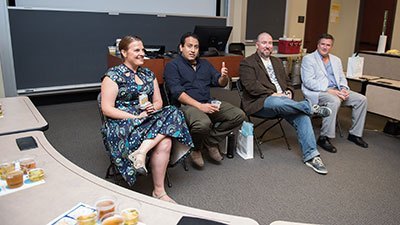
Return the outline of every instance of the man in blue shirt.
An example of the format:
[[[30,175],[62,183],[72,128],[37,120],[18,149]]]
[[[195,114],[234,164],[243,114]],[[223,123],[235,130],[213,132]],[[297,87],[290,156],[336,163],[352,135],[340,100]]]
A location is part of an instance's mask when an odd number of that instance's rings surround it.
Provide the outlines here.
[[[211,104],[212,98],[210,92],[210,87],[221,87],[226,86],[229,80],[228,71],[223,62],[220,74],[206,59],[199,59],[199,39],[197,35],[192,33],[186,33],[181,38],[179,47],[182,54],[166,65],[164,73],[164,79],[175,104],[179,105],[185,116],[195,147],[191,155],[192,160],[195,166],[202,168],[204,164],[201,151],[204,147],[214,161],[220,162],[223,158],[220,153],[218,145],[232,130],[240,125],[245,119],[244,111],[222,100],[220,105]]]
[[[328,151],[334,153],[338,151],[329,140],[335,137],[335,130],[337,113],[341,105],[352,107],[352,126],[349,131],[348,139],[358,145],[364,148],[369,146],[362,138],[367,110],[367,101],[366,97],[358,93],[351,91],[347,83],[343,70],[341,60],[330,52],[333,46],[334,40],[333,36],[329,34],[322,34],[318,41],[317,50],[303,58],[301,68],[302,86],[302,90],[306,98],[310,100],[314,104],[323,104],[328,106],[332,111],[331,115],[323,119],[319,138],[317,142],[319,146]]]

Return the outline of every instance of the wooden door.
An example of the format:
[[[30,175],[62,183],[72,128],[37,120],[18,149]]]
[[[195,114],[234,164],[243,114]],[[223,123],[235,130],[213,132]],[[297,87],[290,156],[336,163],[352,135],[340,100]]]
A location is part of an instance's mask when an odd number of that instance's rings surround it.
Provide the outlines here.
[[[360,0],[360,6],[358,24],[356,40],[355,48],[355,52],[366,50],[377,51],[379,36],[382,34],[384,17],[385,10],[388,10],[388,14],[386,26],[385,35],[387,35],[387,39],[386,50],[390,49],[390,45],[392,37],[393,27],[395,16],[395,11],[397,3],[397,0]]]
[[[316,49],[318,39],[323,33],[327,33],[328,27],[330,7],[331,0],[308,0],[307,3],[306,22],[305,26],[304,43],[303,48],[306,48],[308,53],[315,51]]]

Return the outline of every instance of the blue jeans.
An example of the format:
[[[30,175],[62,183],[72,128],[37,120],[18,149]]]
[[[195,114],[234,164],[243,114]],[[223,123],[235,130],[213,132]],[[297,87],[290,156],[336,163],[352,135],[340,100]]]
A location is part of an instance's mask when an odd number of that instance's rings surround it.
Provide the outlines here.
[[[319,155],[316,145],[316,143],[312,125],[311,123],[310,116],[312,113],[311,107],[309,102],[305,100],[298,102],[286,97],[268,96],[265,101],[263,109],[253,115],[264,117],[267,118],[272,118],[278,116],[282,117],[292,125],[296,130],[297,135],[301,148],[303,155],[303,161],[305,162]]]

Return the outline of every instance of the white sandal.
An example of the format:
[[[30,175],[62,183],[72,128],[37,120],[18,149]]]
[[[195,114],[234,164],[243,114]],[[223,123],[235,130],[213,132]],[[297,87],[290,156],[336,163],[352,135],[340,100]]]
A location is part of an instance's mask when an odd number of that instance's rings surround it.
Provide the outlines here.
[[[160,200],[168,202],[175,204],[177,204],[177,202],[176,202],[172,199],[168,196],[166,192],[164,192],[157,196],[154,192],[153,190],[152,195],[153,197]],[[170,198],[167,200],[163,200],[162,198],[166,196],[167,196]]]

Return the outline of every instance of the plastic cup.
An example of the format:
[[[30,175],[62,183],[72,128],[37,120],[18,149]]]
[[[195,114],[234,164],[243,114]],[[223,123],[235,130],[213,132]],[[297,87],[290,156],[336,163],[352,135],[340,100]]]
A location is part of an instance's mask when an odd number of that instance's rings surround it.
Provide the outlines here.
[[[29,179],[33,182],[36,182],[41,180],[44,179],[44,170],[41,168],[33,168],[35,169],[31,169],[28,171],[28,175]]]
[[[78,216],[76,220],[76,225],[96,225],[96,222],[97,214],[93,212],[94,213],[91,213],[83,215]]]
[[[28,172],[31,168],[32,169],[36,168],[36,162],[34,158],[35,157],[25,157],[27,158],[23,158],[19,160],[20,169],[25,173],[23,174],[28,174]]]
[[[213,100],[212,99],[211,104],[217,106],[219,110],[221,103],[221,101],[217,100]]]
[[[16,170],[9,172],[6,174],[6,178],[7,186],[11,189],[21,187],[23,184],[23,171],[21,170]]]
[[[115,46],[108,46],[108,48],[109,54],[114,55],[116,55],[117,47]]]
[[[116,207],[116,201],[115,197],[111,196],[105,196],[100,198],[96,201],[95,206],[97,211],[98,219],[101,219],[105,214],[110,213],[115,211]]]
[[[139,211],[135,208],[127,208],[123,210],[122,209],[121,214],[125,221],[125,225],[137,225],[137,224],[139,221]]]
[[[6,178],[6,174],[10,172],[15,170],[15,163],[13,162],[4,162],[0,164],[0,178],[3,180],[7,179]]]
[[[101,225],[124,225],[125,219],[124,221],[124,217],[120,214],[115,212],[110,212],[112,213],[108,213],[101,217],[100,221]]]

